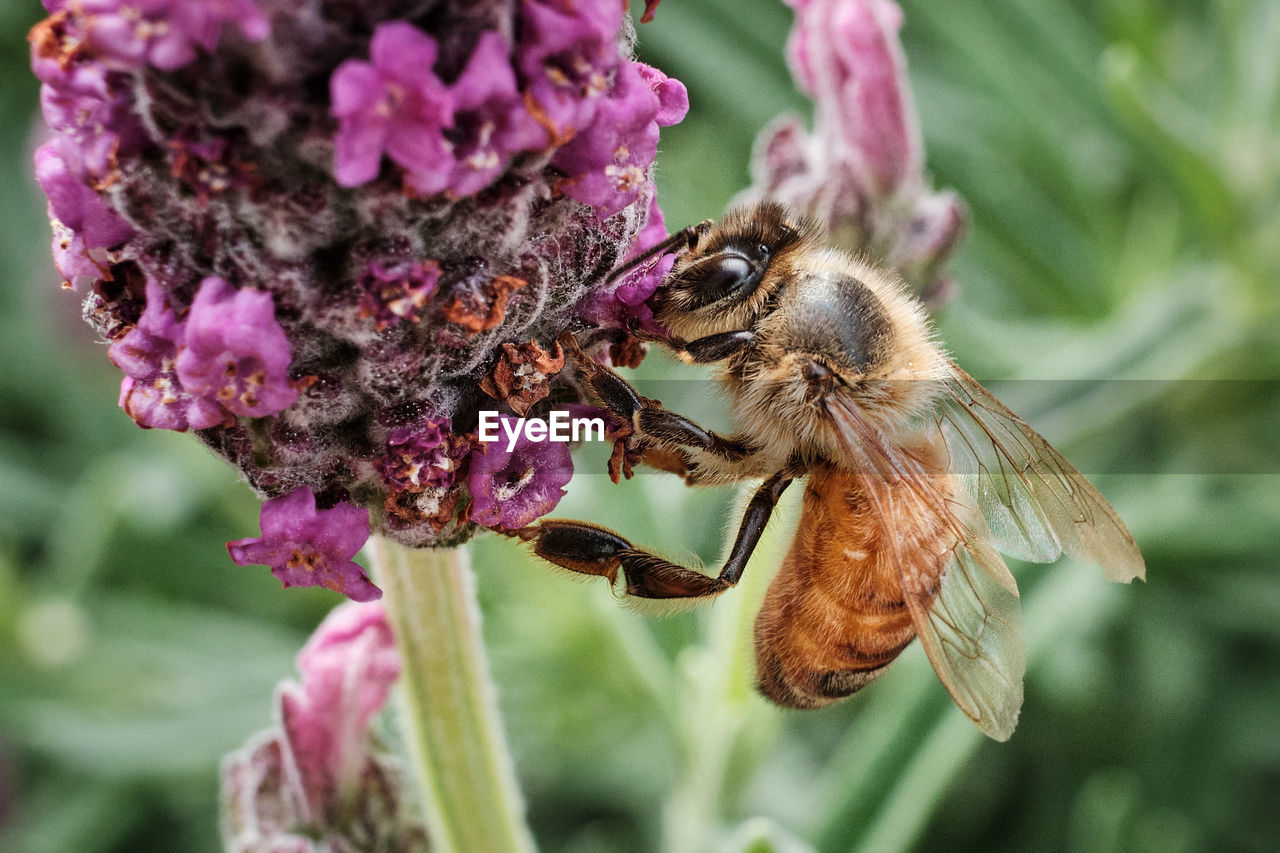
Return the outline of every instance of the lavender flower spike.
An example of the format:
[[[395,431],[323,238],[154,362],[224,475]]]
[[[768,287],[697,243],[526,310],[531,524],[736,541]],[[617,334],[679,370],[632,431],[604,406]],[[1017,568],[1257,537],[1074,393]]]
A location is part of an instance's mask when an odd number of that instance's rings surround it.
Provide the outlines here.
[[[228,553],[238,565],[263,564],[271,567],[272,572],[286,587],[319,585],[344,594],[356,602],[380,599],[382,593],[368,578],[363,569],[351,560],[369,537],[369,511],[341,503],[328,510],[317,510],[315,496],[311,489],[303,487],[284,497],[268,501],[263,506],[261,516],[262,536],[227,543]]]
[[[890,0],[787,0],[796,12],[796,22],[788,44],[788,61],[800,87],[815,99],[816,131],[810,136],[795,118],[779,119],[758,138],[753,167],[754,181],[744,200],[773,199],[825,221],[834,240],[893,266],[926,295],[936,294],[945,284],[937,272],[959,238],[965,222],[964,205],[954,193],[931,191],[923,170],[923,148],[897,32],[902,22],[902,11]]]
[[[464,542],[492,509],[492,478],[467,476],[480,412],[493,405],[492,388],[531,418],[544,417],[553,400],[572,404],[582,389],[550,368],[523,384],[494,381],[510,372],[509,352],[553,354],[557,337],[572,328],[594,354],[608,349],[629,365],[644,353],[631,329],[661,273],[652,265],[615,287],[608,276],[637,245],[663,236],[651,173],[660,129],[682,118],[688,103],[682,84],[632,59],[634,33],[618,0],[409,3],[289,2],[285,0],[46,0],[51,16],[31,31],[32,59],[55,140],[37,155],[63,275],[86,289],[85,312],[125,374],[120,403],[140,425],[188,431],[237,468],[264,501],[305,489],[367,509],[373,529],[411,548]],[[530,519],[529,507],[552,508],[570,468],[556,460],[554,486],[521,494],[507,515]],[[437,472],[424,481],[404,474],[419,462]]]
[[[426,850],[425,831],[411,819],[404,786],[394,763],[372,747],[369,724],[384,705],[401,669],[401,660],[381,605],[348,603],[338,607],[321,623],[297,658],[302,684],[286,681],[277,688],[277,724],[255,736],[243,749],[224,758],[222,770],[222,834],[226,849],[239,853],[266,850],[314,853],[368,848],[408,851]]]

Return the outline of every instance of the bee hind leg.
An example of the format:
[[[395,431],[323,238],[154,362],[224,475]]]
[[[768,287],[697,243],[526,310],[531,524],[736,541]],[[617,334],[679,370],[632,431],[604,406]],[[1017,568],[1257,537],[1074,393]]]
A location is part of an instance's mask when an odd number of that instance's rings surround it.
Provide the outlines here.
[[[715,595],[736,584],[757,544],[779,498],[794,477],[784,471],[773,475],[758,488],[749,502],[730,553],[718,576],[711,576],[683,567],[636,547],[619,535],[605,528],[585,522],[568,520],[546,520],[512,534],[529,542],[537,555],[560,567],[583,574],[605,577],[613,585],[620,570],[624,574],[627,595],[645,598],[697,598]]]

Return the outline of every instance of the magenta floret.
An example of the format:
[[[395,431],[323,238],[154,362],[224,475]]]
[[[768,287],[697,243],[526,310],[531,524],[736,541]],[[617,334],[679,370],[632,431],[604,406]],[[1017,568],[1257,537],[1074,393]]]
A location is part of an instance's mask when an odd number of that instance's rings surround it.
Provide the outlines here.
[[[470,455],[468,483],[473,497],[470,518],[485,527],[499,527],[510,530],[524,527],[553,509],[564,494],[563,487],[571,480],[573,468],[567,444],[552,441],[534,442],[521,432],[512,451],[505,450],[505,440],[483,444]],[[499,417],[504,425],[499,434],[505,436],[505,428],[515,426],[516,420],[503,415]]]
[[[362,568],[351,560],[367,540],[370,533],[368,510],[341,503],[324,510],[317,510],[315,494],[305,486],[283,497],[267,501],[263,506],[260,521],[262,536],[229,542],[227,547],[232,560],[242,566],[253,564],[266,564],[286,588],[298,586],[321,586],[344,594],[356,601],[371,601],[381,597],[381,590],[370,581]]]
[[[443,418],[428,418],[411,427],[401,427],[392,432],[387,442],[387,452],[378,462],[379,471],[387,485],[400,490],[420,490],[430,487],[451,487],[470,449],[467,442],[459,441],[450,430],[448,420]]]
[[[261,417],[281,412],[298,398],[298,390],[286,375],[291,359],[289,341],[274,318],[274,305],[270,294],[247,289],[237,290],[221,278],[209,277],[204,280],[192,304],[187,322],[186,345],[176,362],[177,372],[185,388],[193,394],[212,398],[233,414],[248,417]]]
[[[445,188],[453,197],[471,195],[489,186],[502,171],[513,154],[545,147],[546,133],[524,106],[508,56],[509,48],[505,39],[496,31],[487,31],[481,35],[466,67],[451,89],[456,111],[454,125],[445,135],[452,148],[451,160],[441,164],[441,169],[448,172]]]
[[[86,43],[100,55],[124,66],[140,67],[146,63],[165,71],[180,68],[197,58],[197,47],[210,52],[216,48],[225,23],[235,23],[248,41],[264,40],[270,30],[269,22],[252,0],[77,0],[76,4],[54,3],[60,7],[75,6]]]
[[[629,63],[618,68],[614,86],[598,105],[591,125],[558,151],[552,163],[570,176],[558,185],[567,194],[595,208],[601,217],[608,217],[636,199],[648,179],[648,172],[656,154],[660,127],[680,122],[688,111],[688,97],[683,85],[654,69],[639,63]]]
[[[376,178],[384,152],[406,171],[407,183],[422,195],[443,191],[448,175],[441,176],[439,166],[452,157],[442,131],[453,124],[453,102],[444,84],[431,72],[439,52],[435,39],[408,23],[394,22],[381,25],[374,34],[370,49],[371,61],[347,60],[335,71],[331,81],[332,110],[340,125],[335,141],[334,173],[342,186],[357,186]]]
[[[433,260],[393,262],[374,258],[368,262],[365,273],[359,278],[359,285],[365,291],[360,298],[360,315],[372,318],[378,331],[398,325],[402,321],[419,322],[436,290],[440,274],[439,265]]]
[[[564,2],[560,0],[524,0],[520,5],[523,22],[517,65],[525,84],[530,107],[546,129],[552,145],[562,145],[591,122],[598,102],[608,89],[610,75],[620,62],[616,36],[622,24],[622,4],[609,2]]]
[[[177,373],[176,363],[186,337],[186,324],[178,322],[173,310],[168,307],[163,288],[153,282],[148,284],[146,308],[136,325],[110,346],[108,356],[126,375],[121,387],[120,405],[141,427],[181,431],[204,429],[223,424],[227,419],[227,412],[218,402],[203,395],[194,395],[185,388]]]
[[[65,228],[67,233],[55,233],[54,252],[60,270],[69,280],[78,275],[95,275],[100,269],[92,260],[92,250],[115,247],[134,235],[135,230],[115,213],[88,184],[88,177],[80,157],[80,151],[66,136],[59,136],[39,148],[35,154],[36,176],[48,199],[51,219]]]

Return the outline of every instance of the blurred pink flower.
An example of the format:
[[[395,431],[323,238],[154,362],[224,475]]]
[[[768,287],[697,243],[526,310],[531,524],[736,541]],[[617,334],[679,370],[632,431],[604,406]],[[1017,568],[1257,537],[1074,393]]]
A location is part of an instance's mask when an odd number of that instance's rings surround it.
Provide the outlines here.
[[[302,683],[284,681],[277,690],[277,724],[253,737],[244,748],[224,758],[222,770],[222,829],[225,848],[234,851],[286,850],[303,852],[367,849],[425,850],[426,838],[423,829],[407,816],[412,807],[402,807],[402,783],[394,764],[371,749],[370,723],[383,707],[401,669],[401,661],[381,605],[347,603],[330,612],[297,657]]]
[[[935,293],[946,285],[937,272],[964,230],[964,204],[952,191],[933,192],[923,169],[923,146],[898,34],[903,12],[890,0],[787,0],[797,13],[788,45],[788,61],[799,86],[815,100],[815,129],[810,135],[796,118],[784,117],[774,122],[758,139],[753,164],[753,185],[744,200],[773,199],[826,223],[830,238],[846,247],[866,254],[899,270],[920,292]]]

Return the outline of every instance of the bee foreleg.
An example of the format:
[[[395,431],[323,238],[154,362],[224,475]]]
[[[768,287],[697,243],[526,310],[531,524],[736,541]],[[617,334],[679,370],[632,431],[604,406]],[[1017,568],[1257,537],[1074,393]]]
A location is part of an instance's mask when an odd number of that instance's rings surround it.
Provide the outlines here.
[[[686,417],[664,409],[644,408],[637,413],[634,419],[638,431],[655,441],[705,452],[732,462],[740,460],[755,452],[755,448],[743,439],[733,436],[725,437],[704,429]]]
[[[699,451],[734,466],[756,453],[758,448],[743,439],[733,436],[722,436],[701,427],[690,419],[661,407],[658,402],[642,396],[624,379],[606,367],[595,365],[585,377],[600,401],[618,416],[633,423],[638,434],[662,446]]]
[[[710,335],[686,343],[676,351],[677,355],[688,362],[700,364],[709,364],[724,360],[755,343],[758,337],[753,330],[737,330]]]
[[[626,594],[644,598],[696,598],[714,595],[736,584],[757,544],[779,498],[793,478],[787,470],[772,476],[756,490],[749,502],[730,553],[718,575],[713,577],[678,565],[634,546],[616,533],[590,523],[566,520],[548,520],[516,533],[521,538],[531,541],[535,553],[556,565],[578,573],[606,577],[612,585],[620,569],[625,576]]]

